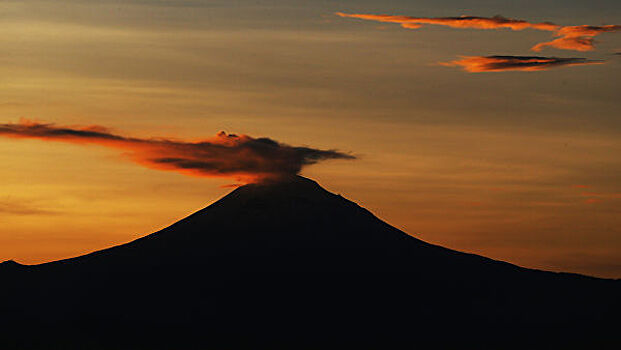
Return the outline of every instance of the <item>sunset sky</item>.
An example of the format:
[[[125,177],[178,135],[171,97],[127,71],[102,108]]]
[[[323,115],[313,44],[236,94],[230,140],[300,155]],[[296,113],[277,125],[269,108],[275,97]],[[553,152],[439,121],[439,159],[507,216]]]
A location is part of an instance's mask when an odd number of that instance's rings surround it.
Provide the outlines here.
[[[37,263],[74,256],[132,240],[162,228],[222,197],[236,184],[297,172],[365,207],[389,223],[427,242],[535,268],[621,278],[621,3],[617,0],[491,1],[376,1],[227,0],[205,1],[10,1],[0,1],[0,150],[0,261],[11,259],[24,263]]]

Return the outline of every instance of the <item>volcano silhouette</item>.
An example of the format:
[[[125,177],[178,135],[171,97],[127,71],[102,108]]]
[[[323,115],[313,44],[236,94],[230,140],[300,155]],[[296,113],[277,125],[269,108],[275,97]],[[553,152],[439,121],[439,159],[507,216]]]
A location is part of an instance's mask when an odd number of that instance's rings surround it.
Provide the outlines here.
[[[74,258],[29,267],[11,261],[0,264],[0,316],[0,344],[5,348],[190,348],[255,348],[284,346],[290,348],[330,348],[334,347],[383,348],[431,346],[509,347],[520,346],[613,344],[618,341],[621,281],[527,269],[506,263],[429,244],[392,227],[353,202],[325,190],[313,181],[299,176],[277,182],[241,186],[213,204],[160,231],[122,245]]]

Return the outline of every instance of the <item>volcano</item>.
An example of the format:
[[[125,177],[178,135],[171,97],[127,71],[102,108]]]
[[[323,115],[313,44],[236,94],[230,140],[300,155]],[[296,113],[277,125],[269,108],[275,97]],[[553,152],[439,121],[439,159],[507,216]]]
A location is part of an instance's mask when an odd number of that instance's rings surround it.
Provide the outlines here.
[[[215,203],[162,230],[128,243],[75,258],[28,266],[11,261],[0,264],[0,327],[0,344],[4,348],[245,348],[279,347],[298,348],[326,348],[352,346],[367,348],[416,347],[421,345],[495,347],[566,345],[609,345],[618,342],[621,281],[529,269],[427,243],[390,226],[365,209],[339,195],[328,192],[312,180],[297,176],[276,182],[246,185],[238,188]]]

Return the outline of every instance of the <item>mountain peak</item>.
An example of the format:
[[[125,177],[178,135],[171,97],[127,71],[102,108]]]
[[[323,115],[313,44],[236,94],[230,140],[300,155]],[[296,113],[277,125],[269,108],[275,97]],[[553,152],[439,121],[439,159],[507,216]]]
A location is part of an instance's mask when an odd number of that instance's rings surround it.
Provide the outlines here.
[[[318,190],[325,191],[317,182],[311,179],[298,175],[281,177],[278,178],[265,180],[261,182],[248,184],[240,187],[243,188],[263,188],[273,190],[286,190],[307,191],[314,191]]]
[[[2,270],[15,269],[23,266],[24,265],[20,264],[13,260],[8,260],[1,263],[0,264],[0,270]]]
[[[389,342],[418,344],[426,339],[435,342],[449,334],[460,342],[468,337],[479,343],[481,329],[498,338],[501,349],[514,336],[516,327],[527,327],[524,335],[541,328],[557,345],[560,332],[583,333],[595,324],[598,330],[610,324],[609,338],[615,337],[619,306],[619,282],[524,269],[510,264],[433,245],[414,238],[382,221],[355,203],[327,191],[314,181],[300,176],[241,186],[220,200],[164,229],[131,242],[78,257],[45,264],[24,266],[10,260],[0,264],[0,343],[9,320],[18,320],[17,325],[31,325],[40,319],[63,330],[75,325],[90,324],[103,331],[98,339],[108,339],[115,334],[135,334],[137,325],[142,325],[137,341],[153,340],[152,333],[171,334],[169,330],[180,327],[169,348],[181,348],[178,341],[188,341],[194,347],[214,348],[213,339],[221,339],[228,347],[247,348],[230,344],[232,339],[251,339],[259,346],[274,342],[275,347],[299,347],[300,339],[317,339],[318,347],[358,341],[353,347],[384,347]],[[596,332],[584,339],[601,339],[601,332]],[[104,348],[118,348],[120,340]],[[73,334],[90,334],[81,328]],[[42,334],[38,328],[26,334]],[[204,346],[199,342],[206,339],[211,343]]]
[[[297,175],[293,176],[281,177],[277,179],[266,180],[261,182],[248,184],[240,187],[228,194],[225,198],[257,198],[261,197],[266,198],[270,198],[274,200],[285,198],[305,198],[324,199],[327,197],[337,197],[336,195],[328,191],[319,185],[316,181]]]
[[[5,261],[1,263],[0,262],[0,266],[9,266],[22,265],[13,260],[7,260]]]

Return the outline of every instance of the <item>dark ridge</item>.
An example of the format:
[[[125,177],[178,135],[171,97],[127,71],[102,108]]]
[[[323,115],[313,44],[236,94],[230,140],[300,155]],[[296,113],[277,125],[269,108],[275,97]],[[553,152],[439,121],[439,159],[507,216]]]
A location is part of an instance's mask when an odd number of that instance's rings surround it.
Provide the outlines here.
[[[27,348],[131,348],[336,348],[398,348],[429,347],[468,348],[609,347],[617,342],[621,282],[565,273],[557,273],[528,269],[472,254],[463,253],[421,241],[385,223],[365,209],[339,195],[328,192],[312,180],[297,176],[239,187],[211,205],[159,231],[128,243],[70,259],[27,267],[10,261],[0,265],[0,347]]]
[[[9,269],[18,268],[23,266],[25,265],[20,264],[13,260],[8,260],[1,263],[0,264],[0,269]]]
[[[262,197],[267,198],[274,196],[281,199],[284,197],[291,198],[302,198],[319,200],[337,196],[324,189],[316,181],[297,175],[296,176],[282,177],[277,180],[267,181],[249,184],[239,187],[222,199],[233,198],[244,198],[248,200],[252,198]]]

